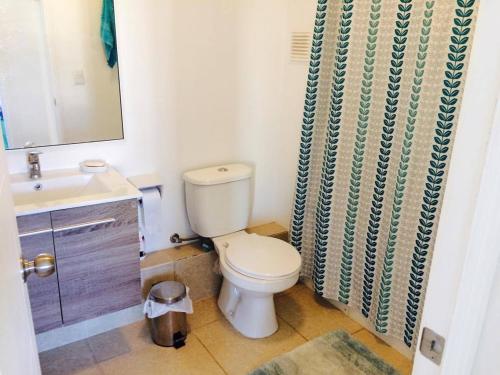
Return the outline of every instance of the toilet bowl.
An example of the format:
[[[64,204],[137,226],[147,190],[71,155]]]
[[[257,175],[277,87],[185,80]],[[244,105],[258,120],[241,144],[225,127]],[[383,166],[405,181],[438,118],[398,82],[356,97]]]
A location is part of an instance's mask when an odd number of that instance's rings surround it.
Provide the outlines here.
[[[298,281],[302,258],[293,246],[281,240],[247,233],[243,231],[248,225],[252,206],[252,182],[253,171],[250,166],[243,164],[227,164],[184,172],[187,213],[192,230],[200,236],[212,239],[219,256],[220,269],[223,276],[223,283],[217,304],[226,318],[240,333],[251,338],[262,338],[273,334],[278,328],[273,299],[273,295],[291,287]]]
[[[228,321],[243,335],[252,338],[262,338],[272,335],[278,328],[273,298],[274,294],[284,291],[295,285],[299,277],[301,262],[300,254],[291,246],[282,240],[241,232],[213,239],[217,251],[219,255],[220,269],[224,278],[218,301],[218,306]]]

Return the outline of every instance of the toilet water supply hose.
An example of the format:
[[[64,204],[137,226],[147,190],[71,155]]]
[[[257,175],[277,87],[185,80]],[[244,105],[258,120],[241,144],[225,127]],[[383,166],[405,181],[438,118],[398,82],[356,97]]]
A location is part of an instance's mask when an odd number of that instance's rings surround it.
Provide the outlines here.
[[[184,238],[181,238],[179,234],[177,233],[175,233],[171,235],[170,238],[171,243],[181,244],[181,243],[189,241],[199,240],[203,237],[199,236],[196,236]]]

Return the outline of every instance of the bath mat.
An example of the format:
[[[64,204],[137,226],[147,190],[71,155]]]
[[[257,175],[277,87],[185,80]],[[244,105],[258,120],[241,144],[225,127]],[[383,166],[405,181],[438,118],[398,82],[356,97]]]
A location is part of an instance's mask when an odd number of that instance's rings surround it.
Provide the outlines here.
[[[292,351],[278,357],[267,363],[250,373],[250,375],[352,375],[400,375],[397,371],[374,354],[363,345],[354,339],[346,332],[338,330],[326,334],[302,345]]]

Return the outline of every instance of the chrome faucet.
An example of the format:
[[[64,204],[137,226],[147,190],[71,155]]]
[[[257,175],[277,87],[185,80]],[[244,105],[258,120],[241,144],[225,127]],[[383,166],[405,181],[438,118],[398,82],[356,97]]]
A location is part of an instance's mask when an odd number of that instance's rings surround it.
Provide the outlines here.
[[[39,156],[42,152],[36,151],[29,151],[27,155],[27,159],[29,171],[29,177],[32,179],[37,179],[42,177]]]

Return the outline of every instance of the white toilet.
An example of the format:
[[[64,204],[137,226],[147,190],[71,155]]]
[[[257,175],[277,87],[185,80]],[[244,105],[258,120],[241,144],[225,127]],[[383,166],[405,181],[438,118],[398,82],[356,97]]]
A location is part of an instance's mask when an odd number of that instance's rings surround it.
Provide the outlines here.
[[[223,277],[223,283],[217,304],[225,316],[240,333],[251,338],[262,338],[273,334],[278,328],[273,298],[274,293],[281,292],[295,285],[299,277],[301,258],[299,254],[290,244],[278,239],[247,233],[243,230],[247,227],[251,210],[252,194],[252,168],[243,164],[229,164],[185,172],[183,177],[185,182],[187,211],[191,227],[198,235],[212,239],[219,255],[220,267]]]

